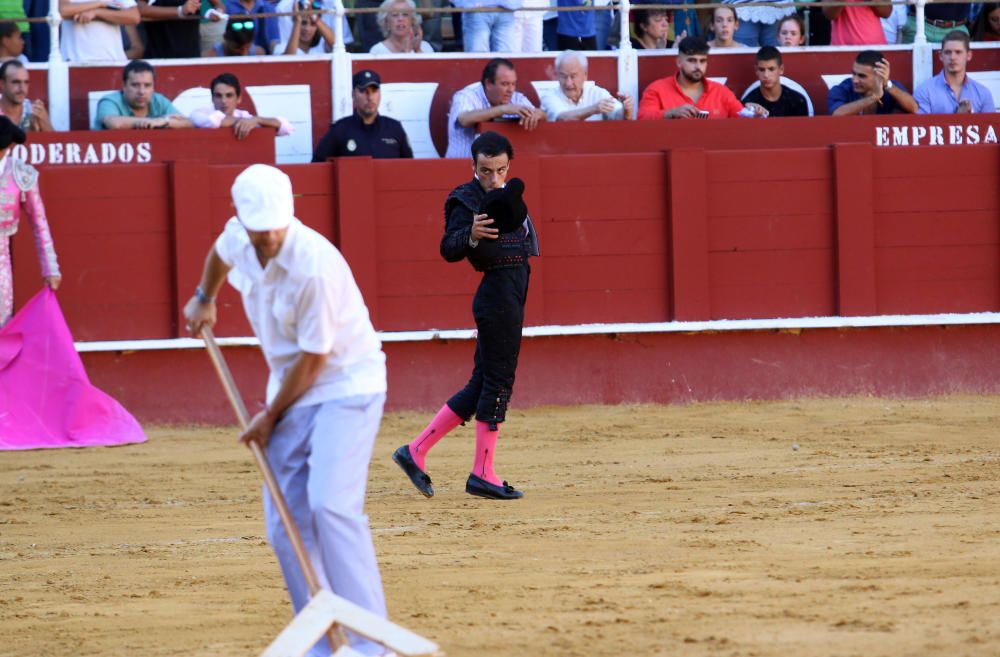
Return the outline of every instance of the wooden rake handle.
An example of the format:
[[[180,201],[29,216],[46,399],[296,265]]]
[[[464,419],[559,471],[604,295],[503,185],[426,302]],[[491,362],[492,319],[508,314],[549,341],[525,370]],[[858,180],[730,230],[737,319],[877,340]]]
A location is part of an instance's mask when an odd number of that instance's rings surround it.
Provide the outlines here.
[[[317,576],[296,525],[261,445],[256,441],[248,441],[247,445],[254,457],[278,514],[292,545],[294,553],[305,578],[311,596],[315,596],[321,589]],[[211,360],[242,429],[246,429],[250,421],[250,417],[226,362],[210,328],[203,327],[201,333]],[[338,624],[330,628],[328,636],[334,652],[348,644],[346,636]]]

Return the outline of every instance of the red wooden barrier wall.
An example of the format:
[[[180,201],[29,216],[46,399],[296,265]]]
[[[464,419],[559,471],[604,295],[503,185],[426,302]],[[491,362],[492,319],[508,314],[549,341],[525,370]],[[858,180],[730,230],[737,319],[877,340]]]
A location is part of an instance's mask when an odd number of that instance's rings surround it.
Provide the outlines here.
[[[854,144],[795,149],[712,151],[688,148],[662,153],[518,156],[511,171],[526,180],[529,206],[539,229],[543,256],[535,261],[526,322],[530,325],[873,314],[995,311],[1000,309],[1000,145],[908,149]],[[42,186],[65,278],[60,297],[79,341],[177,337],[179,310],[197,280],[204,254],[231,213],[227,190],[241,166],[188,162],[142,166],[50,167],[42,173]],[[471,175],[468,161],[379,161],[359,158],[318,165],[287,165],[297,194],[297,212],[303,220],[339,244],[355,273],[379,330],[469,327],[469,300],[478,278],[467,264],[444,264],[437,250],[443,223],[442,204],[447,191]],[[27,226],[14,243],[16,295],[20,304],[37,288],[38,273]],[[249,335],[233,294],[227,291],[221,335]]]

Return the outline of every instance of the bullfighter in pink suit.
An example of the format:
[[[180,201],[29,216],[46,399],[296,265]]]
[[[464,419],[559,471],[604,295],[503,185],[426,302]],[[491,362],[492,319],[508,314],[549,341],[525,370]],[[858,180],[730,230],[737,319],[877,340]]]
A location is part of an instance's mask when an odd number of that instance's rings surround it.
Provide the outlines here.
[[[10,238],[16,232],[22,212],[27,215],[32,224],[42,275],[46,285],[54,290],[58,288],[61,277],[43,203],[38,187],[38,171],[30,165],[11,156],[10,151],[14,143],[24,143],[26,134],[6,117],[0,115],[0,326],[4,325],[11,317],[13,309],[13,285],[10,246]]]

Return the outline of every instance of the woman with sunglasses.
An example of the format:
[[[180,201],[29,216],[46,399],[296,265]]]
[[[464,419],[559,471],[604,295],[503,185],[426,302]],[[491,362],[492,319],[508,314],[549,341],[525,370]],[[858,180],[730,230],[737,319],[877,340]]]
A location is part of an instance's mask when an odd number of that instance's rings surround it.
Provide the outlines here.
[[[223,38],[221,43],[203,53],[204,57],[222,57],[256,55],[266,55],[262,48],[254,43],[255,29],[254,21],[249,19],[236,20],[231,18],[227,23]]]

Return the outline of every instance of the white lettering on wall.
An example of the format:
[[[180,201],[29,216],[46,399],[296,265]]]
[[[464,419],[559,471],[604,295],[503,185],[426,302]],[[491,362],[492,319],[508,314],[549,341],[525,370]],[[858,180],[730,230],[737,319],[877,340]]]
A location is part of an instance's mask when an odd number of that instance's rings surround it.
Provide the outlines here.
[[[881,127],[876,127],[876,146],[885,146],[889,145],[889,127],[879,126]]]
[[[961,145],[963,142],[963,132],[961,126],[951,125],[949,128],[949,145]]]
[[[149,142],[141,142],[136,145],[137,155],[137,163],[146,163],[150,162],[152,158],[151,145]]]
[[[908,137],[908,132],[906,126],[900,127],[892,127],[892,146],[909,146]]]
[[[77,143],[66,143],[66,164],[81,164],[81,146]]]
[[[101,163],[106,164],[114,162],[115,158],[115,148],[114,144],[108,143],[101,143]]]
[[[930,145],[944,145],[944,135],[943,128],[939,126],[931,126],[929,129]]]
[[[48,162],[51,164],[62,164],[64,159],[64,144],[56,142],[49,144],[48,155]]]
[[[987,127],[987,131],[983,141],[984,144],[994,143],[998,143],[998,137],[996,131],[992,125]]]
[[[99,163],[97,152],[93,144],[87,144],[87,146],[83,161],[84,164],[95,164]]]
[[[999,142],[997,128],[991,124],[976,124],[966,125],[944,124],[946,125],[914,126],[876,126],[875,131],[875,146],[928,146],[994,144]]]
[[[980,143],[980,139],[979,126],[975,125],[971,125],[967,127],[966,134],[967,144],[976,144]]]
[[[119,160],[123,163],[130,163],[135,155],[135,150],[132,144],[126,142],[119,145],[117,153]]]

